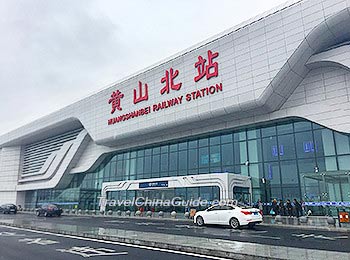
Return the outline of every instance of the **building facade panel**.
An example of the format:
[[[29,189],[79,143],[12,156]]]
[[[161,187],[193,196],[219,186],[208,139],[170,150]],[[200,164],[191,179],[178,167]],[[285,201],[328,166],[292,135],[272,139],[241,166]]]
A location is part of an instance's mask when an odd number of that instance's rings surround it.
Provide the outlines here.
[[[241,24],[211,39],[118,82],[99,92],[45,117],[0,137],[0,176],[1,180],[0,189],[5,198],[23,200],[31,208],[37,203],[50,200],[95,209],[98,195],[104,182],[229,172],[249,176],[252,183],[253,199],[277,199],[297,198],[312,201],[350,201],[348,174],[350,119],[349,75],[350,7],[349,1],[315,0],[290,1],[290,2]],[[186,197],[210,193],[210,199],[216,197],[218,193],[212,186],[209,193],[199,187],[182,190],[167,190],[167,196],[181,192]],[[53,148],[49,140],[66,134],[76,129],[83,129],[75,139]],[[34,148],[40,142],[52,148],[46,151],[36,152]],[[137,191],[126,191],[112,196],[137,196]]]

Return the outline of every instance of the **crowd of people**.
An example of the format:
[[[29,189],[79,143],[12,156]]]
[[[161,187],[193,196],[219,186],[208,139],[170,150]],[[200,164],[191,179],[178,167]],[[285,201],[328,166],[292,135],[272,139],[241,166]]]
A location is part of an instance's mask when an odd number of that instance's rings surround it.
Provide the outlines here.
[[[263,204],[260,199],[255,206],[260,209],[262,211],[264,211],[271,215],[277,215],[293,217],[299,217],[307,214],[307,210],[305,204],[306,203],[302,200],[298,201],[299,200],[295,199],[294,198],[292,202],[289,198],[285,202],[281,200],[277,201],[278,200],[274,199],[269,207],[264,207],[264,204]]]

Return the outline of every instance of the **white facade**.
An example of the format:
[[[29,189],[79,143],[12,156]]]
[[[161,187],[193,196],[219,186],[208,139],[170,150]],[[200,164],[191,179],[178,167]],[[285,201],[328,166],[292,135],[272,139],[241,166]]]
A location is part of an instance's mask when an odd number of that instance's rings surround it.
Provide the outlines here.
[[[350,133],[350,26],[350,0],[304,0],[291,1],[280,7],[235,27],[207,41],[185,51],[171,58],[111,86],[106,89],[0,137],[0,203],[10,201],[20,204],[23,198],[18,191],[56,187],[65,178],[69,181],[70,176],[75,173],[85,172],[101,161],[108,152],[157,143],[278,119],[292,117],[304,118],[340,132]],[[53,136],[60,135],[78,127],[84,129],[75,139],[67,141],[48,157],[43,167],[31,176],[22,176],[23,150],[25,146]],[[218,75],[209,79],[203,78],[195,83],[194,78],[199,74],[195,64],[201,56],[208,61],[208,50],[219,55],[212,60],[218,64]],[[174,84],[183,83],[179,90],[170,89],[169,93],[159,93],[164,86],[161,80],[171,68],[178,71],[178,76],[174,78]],[[107,123],[111,119],[150,106],[151,113],[110,125]],[[222,89],[190,101],[185,100],[189,93],[222,84]],[[133,104],[134,90],[139,91],[139,81],[148,85],[148,100]],[[120,100],[122,111],[116,110],[112,115],[109,101],[112,93],[118,90],[125,96]],[[169,100],[181,98],[178,105],[156,111],[152,106]]]

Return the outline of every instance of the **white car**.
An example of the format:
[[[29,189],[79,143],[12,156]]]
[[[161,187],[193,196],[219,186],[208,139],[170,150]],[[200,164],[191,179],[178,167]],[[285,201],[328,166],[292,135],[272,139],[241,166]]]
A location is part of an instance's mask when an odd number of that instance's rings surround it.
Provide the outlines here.
[[[254,227],[254,225],[262,222],[262,217],[261,212],[257,209],[249,207],[242,206],[222,205],[214,205],[203,211],[199,211],[195,213],[194,219],[194,223],[198,225],[198,226],[202,226],[206,224],[210,224],[229,225],[233,228],[236,229],[242,226]]]

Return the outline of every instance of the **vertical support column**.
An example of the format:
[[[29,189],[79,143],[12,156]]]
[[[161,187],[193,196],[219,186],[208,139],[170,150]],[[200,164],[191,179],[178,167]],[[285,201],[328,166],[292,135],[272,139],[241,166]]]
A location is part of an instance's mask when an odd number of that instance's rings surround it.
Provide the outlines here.
[[[16,147],[3,147],[0,151],[0,203],[12,203],[17,204],[17,194],[16,189],[18,181],[20,174],[20,163],[21,147],[20,146]]]

